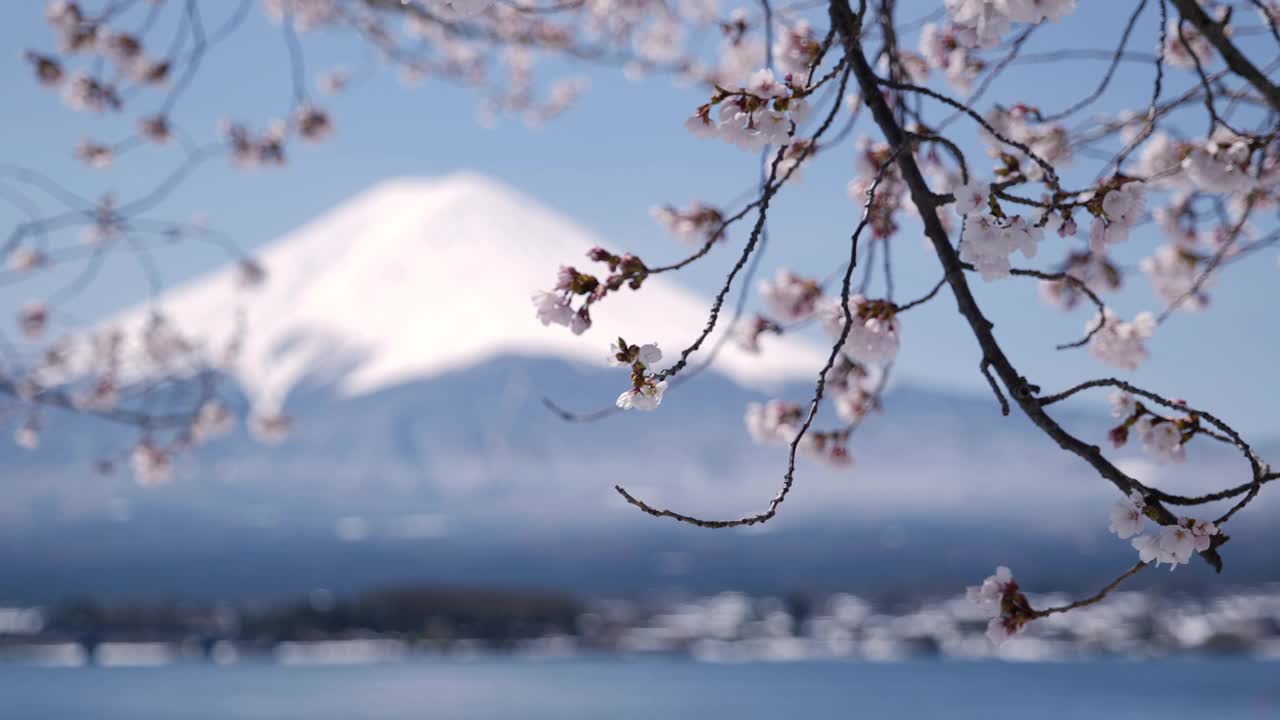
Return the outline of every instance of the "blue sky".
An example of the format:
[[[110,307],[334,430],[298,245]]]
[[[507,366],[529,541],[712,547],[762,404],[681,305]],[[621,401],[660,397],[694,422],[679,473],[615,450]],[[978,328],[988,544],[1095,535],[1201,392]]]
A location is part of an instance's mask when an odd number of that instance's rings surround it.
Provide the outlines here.
[[[740,196],[756,176],[756,159],[723,143],[695,140],[680,125],[704,96],[660,77],[632,83],[616,72],[547,63],[545,75],[586,74],[592,88],[568,114],[538,130],[509,119],[489,129],[476,121],[477,96],[431,81],[409,91],[386,69],[342,95],[320,101],[336,116],[337,134],[323,146],[295,146],[284,171],[236,172],[221,158],[205,164],[153,214],[178,221],[201,215],[249,251],[378,181],[394,176],[433,176],[467,169],[493,176],[576,219],[616,248],[634,251],[651,264],[664,264],[687,251],[649,219],[649,206],[667,202],[682,205],[695,197],[718,203]],[[1079,336],[1091,310],[1063,314],[1040,303],[1034,281],[1008,280],[988,286],[973,278],[1000,340],[1029,378],[1049,390],[1095,376],[1117,375],[1207,408],[1254,434],[1280,435],[1273,409],[1280,397],[1273,374],[1280,342],[1275,315],[1280,279],[1274,250],[1228,269],[1213,293],[1213,312],[1174,316],[1150,343],[1154,357],[1137,373],[1112,372],[1081,350],[1056,352],[1053,345]],[[10,53],[0,70],[7,101],[0,109],[0,163],[37,168],[87,198],[118,187],[124,200],[145,191],[178,164],[177,152],[146,149],[125,155],[107,172],[85,170],[72,154],[82,136],[111,141],[126,136],[136,112],[113,120],[68,111],[56,93],[37,87],[18,55],[22,48],[49,49],[54,41],[42,18],[42,2],[6,8],[0,39]],[[258,126],[287,112],[291,92],[288,57],[278,29],[256,15],[236,39],[213,54],[173,119],[197,138],[213,139],[220,118],[246,119]],[[773,205],[764,273],[784,264],[821,277],[841,262],[860,209],[844,194],[853,172],[852,137],[846,150],[833,151],[807,170],[802,183],[785,191]],[[903,319],[904,348],[898,370],[906,382],[986,393],[976,345],[947,295]],[[1018,66],[987,97],[1013,98],[1056,110],[1089,91],[1102,62]],[[1034,48],[1112,48],[1133,4],[1089,3],[1059,27],[1045,28]],[[144,298],[147,285],[134,257],[114,258],[103,275],[69,312],[69,319],[85,322]],[[922,293],[938,279],[940,272],[914,222],[907,220],[893,250],[900,300]],[[367,51],[351,38],[304,36],[309,74],[366,63]],[[182,243],[159,254],[166,285],[176,284],[225,261],[217,248]],[[1152,68],[1138,63],[1123,68],[1099,110],[1146,104]],[[681,278],[709,294],[733,262],[742,230]],[[1159,306],[1144,276],[1135,271],[1110,303],[1123,316]],[[1131,267],[1159,241],[1150,229],[1138,232],[1116,255]],[[0,308],[11,308],[49,289],[31,284],[0,287]],[[1151,52],[1156,36],[1156,12],[1150,8],[1135,32],[1134,51]],[[1068,243],[1049,237],[1036,263],[1042,268],[1066,255]],[[916,17],[938,3],[904,3],[903,17]],[[1092,177],[1097,163],[1083,159],[1076,164],[1081,177]],[[18,217],[5,205],[0,217],[8,228]],[[864,119],[857,134],[879,135]],[[1173,89],[1187,87],[1184,75],[1170,81]]]

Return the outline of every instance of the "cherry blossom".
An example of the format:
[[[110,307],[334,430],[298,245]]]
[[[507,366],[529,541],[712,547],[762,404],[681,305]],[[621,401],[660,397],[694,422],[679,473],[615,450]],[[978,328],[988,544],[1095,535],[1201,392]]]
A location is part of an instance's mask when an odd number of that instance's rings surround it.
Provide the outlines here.
[[[651,379],[647,379],[641,386],[624,392],[617,397],[616,406],[625,410],[632,410],[651,411],[656,409],[661,403],[668,384],[665,380],[655,382]]]
[[[1126,419],[1132,416],[1135,412],[1137,408],[1137,402],[1133,395],[1123,390],[1117,390],[1109,396],[1110,411],[1113,418],[1122,419]]]
[[[236,421],[234,416],[224,403],[217,399],[211,399],[201,405],[191,429],[192,438],[195,443],[202,444],[210,440],[228,433],[235,427]]]
[[[1132,322],[1121,321],[1109,308],[1095,314],[1085,327],[1085,332],[1091,332],[1103,321],[1103,326],[1093,334],[1088,346],[1091,353],[1103,363],[1121,369],[1134,370],[1150,356],[1144,342],[1151,337],[1156,326],[1155,316],[1148,312],[1139,313]]]
[[[1131,228],[1141,220],[1145,206],[1145,193],[1139,183],[1128,183],[1106,193],[1101,200],[1102,214],[1095,217],[1091,224],[1089,234],[1090,246],[1093,251],[1100,253],[1105,251],[1108,245],[1119,243],[1127,239]]]
[[[983,117],[989,125],[1003,136],[1025,145],[1040,159],[1054,166],[1068,166],[1073,162],[1070,134],[1065,126],[1056,122],[1040,122],[1038,109],[1019,103],[1009,107],[995,107]],[[1006,164],[1005,173],[1013,169],[1007,164],[1016,162],[1017,173],[1036,181],[1044,179],[1045,171],[1038,161],[1033,160],[1020,149],[1013,150],[1002,140],[984,128],[980,133],[991,157],[1002,158]]]
[[[998,646],[1002,644],[1014,635],[1020,629],[1020,625],[1011,617],[1004,616],[1000,616],[991,619],[988,624],[985,635],[992,644]]]
[[[695,201],[682,210],[669,206],[659,206],[651,209],[651,216],[670,233],[679,240],[691,244],[699,244],[711,241],[721,241],[725,239],[723,217],[719,210],[711,206]]]
[[[703,138],[717,137],[746,151],[757,152],[770,145],[782,145],[788,143],[794,127],[802,125],[808,117],[810,110],[808,103],[804,98],[804,90],[791,84],[799,80],[790,74],[780,83],[771,69],[764,68],[753,72],[742,88],[733,92],[717,86],[717,92],[709,102],[699,107],[692,116],[685,121],[685,127],[695,136]],[[713,121],[712,108],[718,106]]]
[[[1192,25],[1169,19],[1167,26],[1163,50],[1166,62],[1175,67],[1190,70],[1196,68],[1197,62],[1202,66],[1208,66],[1213,57],[1213,46]]]
[[[172,130],[166,117],[161,114],[141,118],[138,122],[138,134],[151,142],[161,145],[166,144],[172,139]]]
[[[484,12],[494,4],[494,0],[428,0],[434,9],[444,17],[450,19],[465,19],[477,16]]]
[[[999,43],[1002,35],[1010,28],[1010,18],[996,0],[946,0],[946,5],[951,21],[955,24],[957,41],[966,47],[985,48],[993,47]]]
[[[819,455],[826,463],[832,467],[846,469],[853,467],[855,463],[853,455],[849,451],[846,445],[837,443],[833,441],[828,443],[827,450]]]
[[[569,326],[574,313],[566,300],[558,293],[546,291],[539,291],[532,296],[538,320],[545,326],[555,324]]]
[[[55,87],[61,83],[65,76],[65,72],[59,62],[54,58],[34,52],[28,50],[23,57],[31,64],[39,83],[47,87]]]
[[[1163,462],[1182,463],[1185,459],[1185,450],[1182,434],[1175,422],[1156,418],[1145,414],[1136,421],[1133,426],[1138,433],[1144,449],[1152,458]]]
[[[886,301],[870,300],[857,293],[849,298],[849,309],[853,322],[842,350],[854,362],[876,365],[885,365],[894,361],[900,348],[900,324],[893,304]],[[844,311],[838,300],[834,300],[822,309],[823,325],[830,336],[839,338],[845,323]]]
[[[304,105],[296,111],[294,121],[300,137],[311,142],[320,142],[329,138],[333,132],[333,124],[329,115],[319,108],[309,105]]]
[[[109,109],[113,110],[121,108],[121,101],[113,88],[109,87],[86,75],[77,73],[72,75],[66,86],[63,97],[67,105],[73,109],[99,113]]]
[[[773,49],[773,59],[782,74],[800,77],[807,73],[809,65],[817,57],[821,44],[809,22],[802,20],[798,20],[779,29]]]
[[[927,23],[921,29],[918,46],[922,57],[928,67],[944,71],[948,84],[962,92],[968,92],[973,81],[986,65],[978,55],[960,44],[954,26],[940,27],[935,23]]]
[[[170,454],[148,441],[144,440],[136,445],[130,455],[130,461],[137,483],[145,487],[164,484],[172,480],[173,464]]]
[[[1241,193],[1252,189],[1258,182],[1248,172],[1251,152],[1248,142],[1229,133],[1219,132],[1202,144],[1195,144],[1190,147],[1181,163],[1181,168],[1189,182],[1195,187],[1205,191],[1219,193]]]
[[[111,166],[114,155],[111,147],[95,143],[85,138],[78,146],[76,152],[77,157],[88,166],[97,169],[103,169]]]
[[[746,352],[753,354],[761,353],[760,336],[767,332],[778,334],[782,331],[777,324],[765,317],[758,314],[737,322],[731,330],[733,341],[736,346]]]
[[[993,644],[999,645],[1019,631],[1033,617],[1030,607],[1008,568],[1000,565],[993,575],[986,578],[981,585],[967,587],[966,594],[969,600],[981,609],[988,612],[994,616],[988,625],[987,636]]]
[[[973,177],[969,182],[954,189],[955,201],[954,208],[959,215],[970,215],[987,209],[990,192],[990,184]]]
[[[1218,533],[1218,529],[1213,523],[1192,518],[1181,517],[1176,523],[1161,526],[1157,535],[1140,535],[1131,541],[1134,548],[1138,550],[1140,562],[1157,564],[1169,564],[1171,571],[1181,564],[1187,564],[1195,553],[1209,550],[1212,545],[1212,537]]]
[[[1212,537],[1219,533],[1217,526],[1212,522],[1191,518],[1181,518],[1180,521],[1186,524],[1193,536],[1194,547],[1197,552],[1203,552],[1209,549],[1212,545]]]
[[[41,426],[37,419],[32,418],[18,427],[14,433],[14,442],[20,447],[26,450],[34,450],[38,448],[40,442],[41,432]]]
[[[791,443],[799,431],[799,427],[802,420],[802,410],[797,404],[775,399],[764,403],[752,402],[747,407],[745,417],[746,426],[751,437],[758,443],[772,445],[783,445]]]
[[[1161,527],[1158,543],[1160,549],[1171,564],[1171,571],[1177,564],[1186,564],[1195,550],[1196,541],[1190,529],[1177,525],[1167,525]]]
[[[1132,491],[1128,496],[1116,502],[1111,511],[1109,530],[1122,539],[1127,539],[1136,535],[1142,531],[1145,506],[1145,500],[1140,492]]]
[[[1010,254],[1019,251],[1028,258],[1036,256],[1039,244],[1043,237],[1043,230],[1018,216],[1014,216],[1002,222],[988,214],[969,219],[966,225],[964,241],[960,254],[962,259],[972,264],[986,282],[1009,277],[1011,269]]]
[[[1160,546],[1159,536],[1147,535],[1139,535],[1131,540],[1132,546],[1138,551],[1140,561],[1144,563],[1153,563],[1158,566],[1163,563],[1174,564],[1171,555]]]
[[[807,319],[813,315],[822,296],[822,290],[817,281],[797,275],[788,268],[779,268],[773,281],[763,280],[759,283],[759,292],[770,314],[781,323],[793,323]]]
[[[656,343],[651,343],[639,346],[626,344],[624,340],[620,339],[611,345],[610,354],[608,358],[609,364],[616,367],[633,367],[637,366],[641,369],[648,369],[662,360],[662,354]]]
[[[1183,247],[1167,244],[1157,248],[1153,256],[1142,259],[1139,264],[1140,270],[1147,275],[1158,298],[1168,307],[1178,302],[1178,309],[1189,311],[1203,310],[1208,305],[1208,297],[1205,291],[1212,286],[1212,276],[1202,277],[1201,258]]]
[[[86,391],[77,400],[78,407],[98,411],[107,411],[115,407],[119,398],[119,388],[113,377],[102,377],[92,382]]]
[[[992,610],[998,610],[1004,595],[1012,589],[1016,589],[1016,583],[1009,568],[1004,566],[998,566],[994,574],[988,577],[978,586],[969,586],[965,592],[969,600],[980,608]]]
[[[16,272],[24,272],[32,270],[38,267],[44,263],[46,259],[43,253],[33,248],[25,247],[19,247],[12,250],[7,257],[7,265],[10,270]]]

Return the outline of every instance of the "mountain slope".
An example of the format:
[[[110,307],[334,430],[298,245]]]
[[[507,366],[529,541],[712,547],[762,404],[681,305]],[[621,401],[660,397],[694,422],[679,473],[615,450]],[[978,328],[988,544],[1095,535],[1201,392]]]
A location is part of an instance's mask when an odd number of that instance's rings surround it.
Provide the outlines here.
[[[268,272],[268,283],[244,301],[246,340],[236,373],[253,396],[279,402],[304,377],[330,376],[345,395],[365,394],[408,381],[426,379],[500,355],[551,356],[602,366],[611,340],[620,334],[637,342],[657,341],[671,352],[689,342],[705,323],[709,302],[662,276],[650,279],[641,293],[622,292],[610,297],[595,315],[596,326],[580,338],[559,327],[545,328],[535,319],[529,298],[536,290],[549,288],[561,263],[588,269],[587,250],[603,243],[569,220],[492,179],[464,173],[434,180],[394,180],[381,183],[266,247],[258,258]],[[236,276],[232,267],[166,294],[157,304],[177,327],[191,329],[218,345],[236,330],[237,315],[232,309]],[[813,347],[791,340],[775,343],[763,359],[728,347],[713,367],[741,384],[763,387],[813,375],[824,359]],[[150,309],[137,309],[116,320],[127,325],[141,322]]]

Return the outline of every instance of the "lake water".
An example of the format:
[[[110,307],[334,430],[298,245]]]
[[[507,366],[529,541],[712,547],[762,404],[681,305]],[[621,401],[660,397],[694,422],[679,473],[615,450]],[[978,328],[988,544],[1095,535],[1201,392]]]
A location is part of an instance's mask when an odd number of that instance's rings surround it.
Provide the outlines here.
[[[542,661],[488,659],[464,662],[429,661],[367,666],[183,665],[149,668],[45,668],[0,666],[0,718],[7,720],[200,720],[227,719],[320,720],[454,718],[465,720],[571,720],[677,718],[804,720],[825,718],[1035,720],[1158,718],[1280,718],[1280,663],[1221,660],[1120,661],[1025,664],[925,661],[884,664],[837,662],[719,665],[667,659],[606,659]]]

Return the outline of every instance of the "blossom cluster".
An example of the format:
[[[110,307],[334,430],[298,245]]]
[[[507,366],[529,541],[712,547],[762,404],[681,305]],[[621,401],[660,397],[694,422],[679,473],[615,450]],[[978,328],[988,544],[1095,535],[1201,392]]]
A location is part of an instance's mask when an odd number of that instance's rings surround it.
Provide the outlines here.
[[[1142,534],[1147,507],[1142,493],[1134,491],[1113,506],[1110,517],[1110,530],[1122,539],[1131,539],[1131,543],[1138,552],[1142,563],[1169,564],[1171,571],[1181,564],[1187,564],[1194,553],[1207,551],[1213,544],[1212,538],[1220,532],[1214,523],[1193,518],[1181,517],[1174,524],[1161,525],[1156,534]]]
[[[955,210],[966,218],[964,241],[960,249],[961,258],[975,267],[986,282],[1007,277],[1011,270],[1010,255],[1019,250],[1027,258],[1035,257],[1038,251],[1038,244],[1043,238],[1043,228],[1019,216],[1005,216],[991,200],[989,185],[983,181],[975,179],[955,189]]]
[[[1183,418],[1168,418],[1155,413],[1129,393],[1118,389],[1110,396],[1111,414],[1122,423],[1111,429],[1108,436],[1114,446],[1118,448],[1127,444],[1131,430],[1136,432],[1145,452],[1153,458],[1162,462],[1182,463],[1185,459],[1185,445],[1200,429],[1199,421],[1194,415]]]
[[[1056,21],[1074,12],[1076,7],[1076,0],[946,0],[945,4],[958,41],[966,47],[987,48],[994,47],[1000,43],[1002,35],[1008,31],[1013,23],[1037,24],[1045,20]]]
[[[773,280],[762,280],[759,284],[759,291],[770,317],[758,316],[742,321],[733,331],[737,345],[751,352],[759,352],[759,336],[765,332],[780,333],[785,326],[817,319],[832,338],[839,338],[844,328],[845,314],[839,298],[826,298],[817,280],[799,275],[788,268],[779,268]],[[853,322],[841,351],[845,359],[859,365],[883,366],[893,362],[900,348],[900,326],[896,305],[889,301],[869,299],[859,293],[849,297],[848,310]]]
[[[849,297],[848,310],[852,323],[841,352],[856,363],[879,366],[890,364],[895,360],[900,348],[900,323],[895,305],[889,301],[868,299],[859,293]],[[845,310],[838,299],[825,305],[822,311],[823,326],[830,336],[837,339],[845,328]]]
[[[1142,220],[1145,207],[1145,193],[1140,182],[1126,182],[1121,178],[1114,183],[1103,187],[1095,196],[1088,207],[1095,216],[1089,228],[1089,241],[1091,250],[1100,254],[1105,252],[1109,245],[1122,242],[1128,238],[1131,229]]]
[[[1154,334],[1157,322],[1153,314],[1149,312],[1138,313],[1132,321],[1122,321],[1110,308],[1104,308],[1096,313],[1085,325],[1085,332],[1091,334],[1088,346],[1092,355],[1103,363],[1121,369],[1134,370],[1150,356],[1145,342]]]
[[[654,410],[660,405],[668,385],[667,381],[652,374],[652,367],[662,359],[662,354],[656,343],[651,343],[640,346],[630,345],[620,337],[611,347],[609,358],[609,365],[620,367],[627,367],[631,368],[632,388],[620,394],[616,401],[617,407],[626,410],[634,409],[647,411]]]
[[[805,97],[807,90],[799,85],[804,79],[789,74],[779,83],[771,69],[762,69],[753,74],[745,87],[737,90],[718,88],[708,103],[701,105],[685,123],[685,127],[697,137],[719,138],[744,150],[758,152],[771,145],[787,145],[795,128],[803,124],[809,115],[810,107]]]
[[[993,644],[999,645],[1021,630],[1034,616],[1026,597],[1020,590],[1009,569],[1004,566],[998,566],[994,574],[986,578],[980,585],[967,587],[966,594],[969,600],[980,608],[987,611],[993,616],[988,625],[986,635]]]
[[[810,319],[814,314],[823,298],[821,285],[814,279],[803,277],[784,267],[779,269],[774,280],[763,280],[759,282],[759,292],[768,311],[776,321],[785,324],[791,324]]]
[[[760,338],[766,333],[781,334],[783,328],[775,322],[760,314],[756,314],[738,321],[731,330],[733,342],[739,349],[752,354],[757,354],[761,353]]]
[[[575,334],[581,335],[592,325],[589,307],[604,298],[609,292],[618,290],[625,285],[637,291],[649,274],[648,268],[636,257],[630,254],[616,255],[600,247],[595,247],[588,251],[587,256],[592,261],[605,263],[611,273],[602,280],[594,275],[581,272],[570,266],[562,266],[559,271],[556,284],[552,290],[536,292],[532,297],[537,319],[545,326],[554,324],[567,326]],[[581,304],[575,311],[570,302],[575,296],[584,298]]]
[[[748,405],[744,418],[749,433],[756,442],[765,445],[790,445],[797,440],[806,415],[800,404],[774,399],[763,403],[753,402]],[[820,460],[834,467],[845,468],[852,466],[853,458],[848,449],[850,430],[818,431],[810,429],[804,433],[796,447],[797,451]]]
[[[1145,144],[1134,171],[1146,177],[1146,184],[1171,192],[1168,205],[1155,208],[1150,215],[1168,239],[1138,265],[1148,277],[1157,297],[1171,309],[1196,311],[1208,306],[1208,291],[1214,285],[1209,258],[1213,256],[1229,257],[1239,249],[1239,240],[1254,233],[1247,216],[1251,210],[1275,207],[1280,200],[1280,163],[1271,152],[1257,152],[1254,141],[1220,126],[1207,139],[1175,140],[1163,131],[1156,131]],[[1196,209],[1195,200],[1217,195],[1225,200],[1213,214]],[[1212,223],[1205,227],[1206,217]]]
[[[816,61],[821,50],[821,42],[809,22],[800,19],[779,28],[773,48],[773,61],[784,76],[800,77],[808,73],[811,65]]]
[[[1007,108],[998,106],[984,115],[984,120],[1001,138],[984,128],[979,132],[990,156],[1000,160],[1002,165],[995,170],[998,176],[1008,178],[1023,178],[1034,181],[1048,179],[1040,160],[1055,167],[1071,165],[1073,158],[1070,133],[1062,123],[1042,121],[1040,110],[1021,102]],[[1036,157],[1030,157],[1022,149],[1007,143],[1002,137],[1027,147]]]
[[[857,142],[858,151],[855,157],[855,178],[849,182],[846,189],[849,198],[854,202],[866,207],[868,228],[873,238],[884,240],[892,237],[899,229],[895,214],[901,207],[906,188],[895,163],[891,163],[895,151],[886,143],[873,142],[863,136]],[[879,182],[869,206],[866,206],[869,192],[877,178]]]
[[[935,23],[926,23],[921,30],[918,43],[920,55],[927,69],[934,69],[942,71],[951,86],[962,92],[968,92],[972,83],[986,66],[980,55],[971,48],[960,43],[960,31],[953,25],[940,26]],[[914,78],[919,82],[923,78]]]
[[[651,215],[668,232],[680,241],[691,244],[702,244],[723,241],[725,237],[725,220],[721,211],[715,207],[696,201],[682,210],[669,205],[658,206],[651,209]]]
[[[840,354],[836,359],[832,367],[826,374],[827,395],[831,398],[837,416],[842,420],[852,425],[856,425],[869,413],[880,409],[878,389],[884,371],[874,372],[866,366],[849,359],[845,354]]]
[[[55,0],[46,7],[46,20],[58,36],[59,45],[65,54],[91,56],[114,65],[117,77],[127,79],[139,84],[163,85],[169,79],[170,63],[149,58],[141,38],[131,33],[114,30],[87,16],[78,3],[67,0]],[[93,110],[118,109],[121,103],[114,86],[102,84],[86,75],[75,75],[71,81],[65,98],[73,108]],[[54,86],[60,83],[66,74],[55,58],[28,52],[27,57],[43,85]]]

